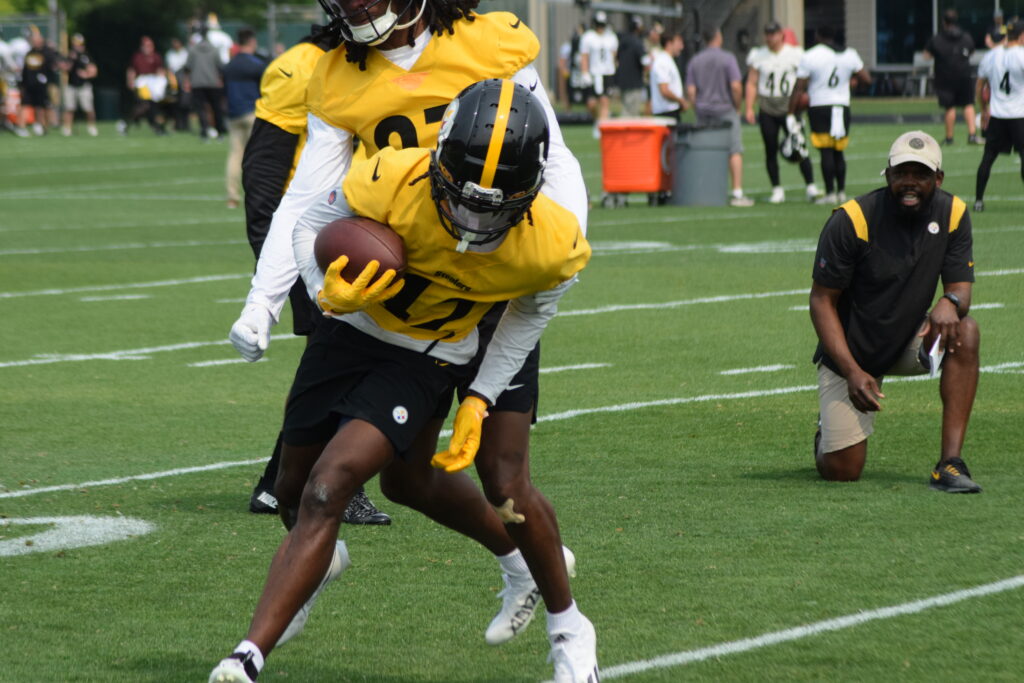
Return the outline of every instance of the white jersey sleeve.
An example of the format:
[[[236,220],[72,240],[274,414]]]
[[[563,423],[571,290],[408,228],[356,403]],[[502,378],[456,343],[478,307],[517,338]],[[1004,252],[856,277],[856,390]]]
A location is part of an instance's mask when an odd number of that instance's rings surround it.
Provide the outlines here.
[[[512,80],[530,89],[538,99],[546,112],[549,125],[549,152],[541,191],[561,206],[570,211],[577,217],[581,229],[585,235],[587,230],[588,210],[588,198],[580,164],[564,141],[556,115],[536,70],[532,64],[523,68],[513,76]]]
[[[251,284],[246,304],[256,303],[268,309],[276,322],[299,272],[294,258],[292,234],[297,221],[311,207],[333,189],[338,188],[352,162],[352,135],[347,131],[332,126],[311,114],[307,116],[307,139],[293,178],[272,219]]]

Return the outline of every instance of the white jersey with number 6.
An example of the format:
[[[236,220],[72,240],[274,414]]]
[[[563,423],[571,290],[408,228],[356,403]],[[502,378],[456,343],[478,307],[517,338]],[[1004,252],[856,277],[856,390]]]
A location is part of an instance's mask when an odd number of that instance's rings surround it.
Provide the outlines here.
[[[865,67],[859,55],[852,47],[838,52],[826,44],[819,44],[803,53],[797,71],[797,78],[808,78],[808,93],[811,107],[835,105],[849,106],[850,102],[850,92],[849,83],[852,75]]]
[[[990,109],[991,115],[1000,119],[1015,119],[1024,118],[1024,46],[1013,46],[1006,48],[998,47],[990,51],[981,61],[978,72],[979,77],[987,79],[991,90]]]

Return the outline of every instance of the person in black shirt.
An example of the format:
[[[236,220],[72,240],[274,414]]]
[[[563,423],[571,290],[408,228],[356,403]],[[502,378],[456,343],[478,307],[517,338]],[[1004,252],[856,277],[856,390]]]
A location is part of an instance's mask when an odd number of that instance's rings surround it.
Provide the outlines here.
[[[58,83],[56,70],[58,63],[57,55],[46,43],[45,39],[41,33],[34,31],[30,36],[31,50],[25,55],[20,86],[23,106],[20,111],[19,128],[25,129],[25,107],[31,107],[34,112],[33,132],[38,135],[44,135],[47,127],[51,122],[51,112],[52,104],[49,92],[49,85]]]
[[[650,62],[646,47],[643,42],[644,26],[641,19],[634,17],[629,22],[630,30],[619,34],[618,61],[616,75],[616,81],[621,91],[623,114],[627,116],[641,116],[644,112],[647,97],[644,79],[645,71]]]
[[[979,328],[968,314],[974,277],[970,218],[964,201],[940,189],[943,177],[939,144],[923,131],[903,133],[891,146],[885,175],[887,186],[847,202],[835,210],[823,229],[816,252],[810,298],[810,315],[819,340],[814,360],[818,365],[820,414],[814,454],[819,474],[828,481],[854,481],[862,474],[876,413],[882,409],[882,376],[936,373],[941,362],[940,394],[943,404],[941,455],[931,477],[931,487],[948,492],[981,492],[960,456],[977,386],[979,367]],[[932,304],[940,276],[944,293]]]
[[[973,39],[957,25],[958,17],[956,10],[949,9],[944,13],[942,30],[930,39],[924,49],[925,56],[935,60],[935,85],[939,106],[944,109],[945,133],[944,145],[952,144],[957,107],[962,107],[969,134],[968,144],[982,144],[976,130],[974,103],[975,96],[974,83],[969,60],[975,49]]]
[[[62,132],[65,136],[71,135],[76,110],[80,109],[86,114],[88,134],[92,136],[98,135],[94,105],[93,81],[98,74],[96,65],[86,51],[85,40],[81,34],[74,34],[71,40],[71,48],[62,63],[62,67],[68,74],[67,85],[63,87],[64,120]]]

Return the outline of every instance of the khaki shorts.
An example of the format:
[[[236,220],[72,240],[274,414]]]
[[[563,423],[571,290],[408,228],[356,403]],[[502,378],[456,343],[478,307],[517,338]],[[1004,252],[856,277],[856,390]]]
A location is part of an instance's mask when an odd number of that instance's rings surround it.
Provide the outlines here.
[[[854,407],[850,399],[846,379],[819,362],[818,366],[819,410],[821,437],[818,448],[820,453],[834,452],[866,440],[873,432],[877,412],[862,413]],[[908,376],[926,374],[930,369],[919,359],[923,337],[915,335],[898,360],[886,375]],[[875,377],[880,388],[884,377]]]
[[[79,108],[84,112],[93,112],[94,108],[94,104],[93,89],[91,84],[86,84],[82,86],[65,86],[63,90],[63,100],[65,111],[75,112]]]

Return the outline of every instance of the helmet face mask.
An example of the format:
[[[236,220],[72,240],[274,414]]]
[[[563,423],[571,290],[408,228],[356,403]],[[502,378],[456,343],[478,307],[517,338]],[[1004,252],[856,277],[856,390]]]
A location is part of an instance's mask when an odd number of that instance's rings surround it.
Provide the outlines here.
[[[422,0],[419,12],[408,22],[399,25],[399,19],[412,5],[415,0],[405,0],[404,6],[396,13],[392,8],[393,0],[374,0],[351,11],[345,9],[346,0],[319,0],[320,5],[338,28],[346,41],[371,46],[379,45],[388,39],[394,30],[407,28],[417,22],[426,7],[426,0]],[[380,7],[384,7],[383,12],[378,13]]]
[[[547,157],[549,135],[547,118],[543,108],[529,90],[508,80],[493,79],[472,84],[451,102],[444,115],[436,149],[431,154],[430,172],[431,192],[442,225],[449,234],[466,244],[484,244],[494,240],[522,221],[540,189]]]
[[[780,153],[786,160],[792,163],[799,163],[809,157],[806,138],[802,130],[788,133],[784,137],[780,146]]]

